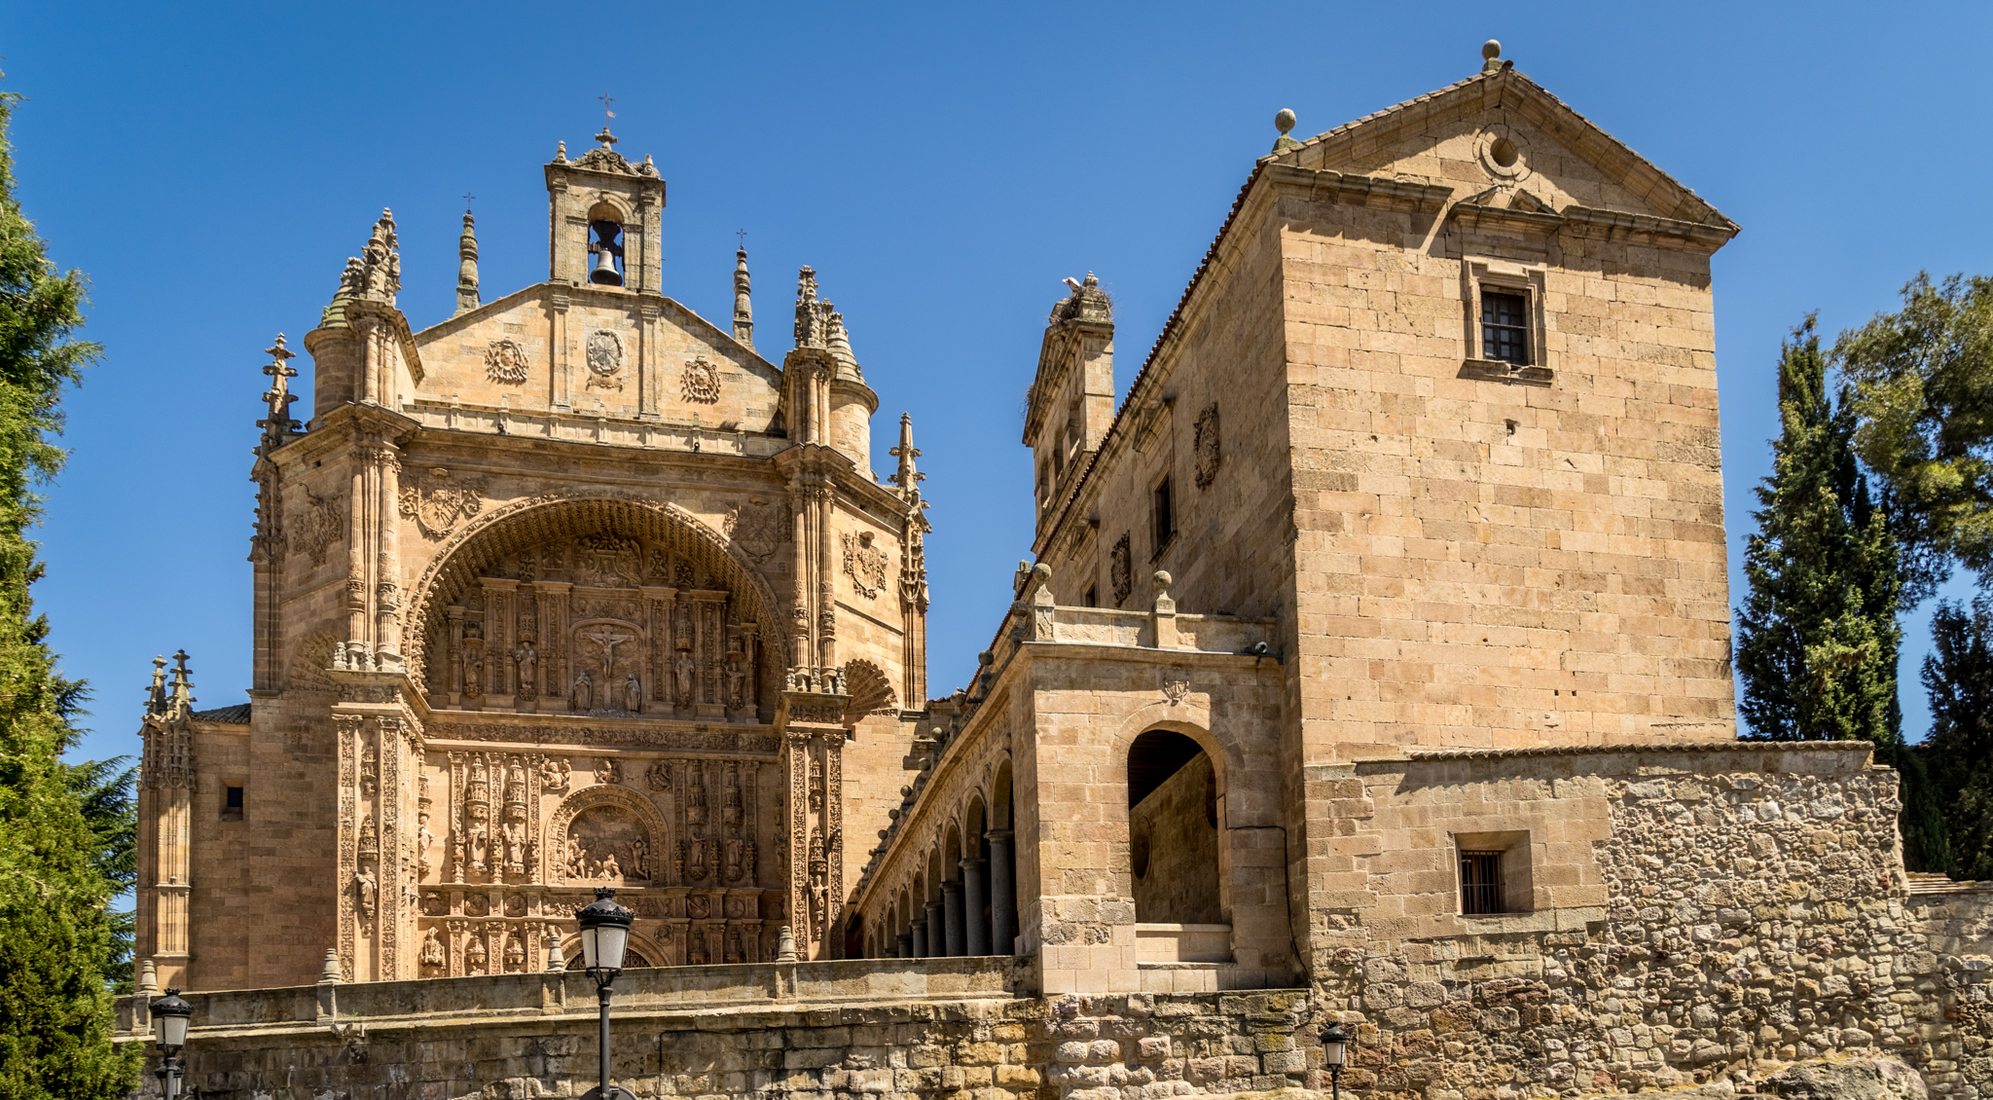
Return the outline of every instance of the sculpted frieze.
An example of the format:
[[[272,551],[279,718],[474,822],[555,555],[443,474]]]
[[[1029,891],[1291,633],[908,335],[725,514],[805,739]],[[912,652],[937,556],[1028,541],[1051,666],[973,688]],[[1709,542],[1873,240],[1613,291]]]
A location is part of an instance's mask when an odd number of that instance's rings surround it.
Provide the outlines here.
[[[462,741],[569,746],[573,747],[650,749],[667,752],[699,752],[738,755],[773,756],[780,750],[780,738],[774,731],[763,727],[744,729],[710,728],[647,728],[622,724],[576,726],[564,725],[522,725],[507,723],[471,723],[433,718],[429,730],[430,741]]]

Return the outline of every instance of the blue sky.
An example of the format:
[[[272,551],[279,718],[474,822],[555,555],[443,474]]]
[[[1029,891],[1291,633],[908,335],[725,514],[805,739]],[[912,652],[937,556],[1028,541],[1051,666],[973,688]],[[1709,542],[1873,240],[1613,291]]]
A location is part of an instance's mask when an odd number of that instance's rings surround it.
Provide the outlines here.
[[[1499,36],[1518,67],[1718,206],[1745,228],[1715,259],[1723,444],[1734,579],[1775,420],[1773,366],[1780,337],[1813,308],[1830,335],[1888,307],[1915,271],[1988,270],[1993,238],[1983,199],[1993,166],[1983,69],[1993,5],[1673,4],[1666,20],[1608,5],[646,5],[611,8],[536,4],[143,5],[74,2],[11,5],[0,21],[1,85],[25,96],[12,124],[21,199],[62,265],[83,268],[94,286],[88,333],[107,353],[67,403],[73,459],[50,493],[39,598],[67,673],[93,685],[89,755],[130,752],[151,655],[187,648],[203,707],[240,702],[249,671],[249,453],[263,385],[261,349],[282,329],[297,347],[383,205],[401,224],[405,310],[418,328],[450,312],[461,196],[475,192],[487,299],[545,277],[544,163],[559,139],[584,148],[610,91],[625,153],[654,156],[671,189],[663,227],[665,291],[715,321],[728,316],[734,230],[748,229],[762,327],[784,333],[796,267],[810,262],[848,319],[859,356],[882,399],[874,450],[883,457],[902,409],[913,413],[933,498],[931,688],[938,695],[966,679],[1008,599],[1009,574],[1030,543],[1029,467],[1017,425],[1046,313],[1066,276],[1096,270],[1117,301],[1119,384],[1126,386],[1285,106],[1311,134],[1474,73],[1483,39]],[[1908,624],[1906,727],[1917,735],[1928,721],[1916,678],[1929,608]]]

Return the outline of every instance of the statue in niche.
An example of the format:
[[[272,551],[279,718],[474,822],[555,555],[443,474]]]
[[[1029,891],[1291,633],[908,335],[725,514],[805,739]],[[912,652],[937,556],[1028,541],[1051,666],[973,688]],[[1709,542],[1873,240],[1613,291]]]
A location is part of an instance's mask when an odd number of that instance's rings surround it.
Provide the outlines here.
[[[481,873],[487,869],[489,828],[487,817],[488,810],[483,805],[473,805],[468,808],[466,832],[466,857],[471,869]]]
[[[690,650],[680,649],[676,658],[674,668],[677,700],[683,705],[690,705],[693,701],[696,665]]]
[[[725,842],[724,851],[723,876],[727,882],[738,882],[744,877],[746,866],[746,842],[737,836],[732,836]]]
[[[482,695],[483,673],[483,661],[482,646],[467,648],[464,658],[462,694],[469,698],[478,698]]]
[[[588,670],[583,670],[574,681],[572,692],[572,709],[578,712],[585,712],[591,709],[593,701],[593,682]]]
[[[516,820],[508,820],[503,827],[504,860],[507,870],[516,873],[523,873],[525,869],[525,831],[523,822]]]
[[[746,683],[745,656],[737,648],[729,656],[725,669],[728,704],[736,709],[746,706]]]
[[[425,975],[440,975],[448,964],[445,949],[440,937],[435,929],[429,929],[420,948],[419,959],[420,965]]]
[[[354,887],[359,907],[364,918],[371,919],[375,916],[378,888],[377,880],[371,869],[362,867],[354,876]]]
[[[509,804],[523,804],[525,800],[526,784],[526,775],[523,765],[515,759],[507,768],[504,792],[504,799]]]
[[[639,712],[642,698],[641,684],[635,673],[630,673],[626,678],[623,687],[623,709],[633,714]]]
[[[465,952],[465,972],[469,975],[485,975],[488,956],[481,938],[473,936],[468,942]]]
[[[568,877],[578,879],[587,877],[588,870],[587,851],[580,837],[571,835],[569,839],[566,869]]]
[[[430,858],[430,852],[437,838],[430,826],[430,814],[428,810],[419,810],[418,815],[418,826],[416,840],[416,860],[419,874],[425,876],[432,870],[432,862]]]
[[[504,950],[504,965],[507,972],[519,972],[525,968],[526,956],[524,947],[519,936],[516,932],[507,938]]]
[[[643,837],[639,836],[630,843],[630,865],[627,872],[632,878],[646,879],[651,878],[649,860],[649,846]]]
[[[622,871],[614,851],[610,850],[606,854],[597,866],[597,876],[607,882],[622,878]]]
[[[516,648],[514,653],[517,675],[518,695],[523,698],[531,698],[535,693],[534,687],[536,683],[537,655],[533,641],[523,639]]]

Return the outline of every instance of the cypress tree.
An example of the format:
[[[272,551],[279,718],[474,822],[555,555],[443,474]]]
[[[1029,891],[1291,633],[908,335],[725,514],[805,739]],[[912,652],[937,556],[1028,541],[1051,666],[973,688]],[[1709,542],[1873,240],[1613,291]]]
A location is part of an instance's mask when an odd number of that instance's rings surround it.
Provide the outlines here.
[[[105,966],[113,947],[112,920],[106,908],[114,890],[83,807],[77,779],[60,757],[76,736],[70,721],[80,697],[81,686],[58,676],[44,621],[34,610],[29,587],[42,570],[27,534],[41,513],[35,486],[57,471],[64,453],[49,440],[61,429],[60,392],[98,352],[94,345],[72,338],[82,322],[83,281],[78,273],[57,274],[14,196],[11,149],[5,134],[15,97],[0,95],[0,1095],[106,1098],[122,1095],[137,1083],[137,1050],[119,1052],[111,1046],[112,1002]]]
[[[1854,421],[1847,400],[1833,401],[1813,316],[1809,316],[1782,348],[1778,385],[1782,435],[1774,442],[1773,472],[1757,487],[1759,529],[1749,540],[1746,553],[1747,598],[1738,612],[1737,668],[1743,683],[1742,713],[1754,737],[1793,740],[1866,740],[1890,750],[1902,743],[1896,669],[1900,638],[1897,616],[1902,588],[1899,552],[1885,516],[1876,505],[1852,448]]]
[[[1982,596],[1969,606],[1941,603],[1933,619],[1933,650],[1923,663],[1922,678],[1931,698],[1933,729],[1924,747],[1945,810],[1950,842],[1949,860],[1939,868],[1956,878],[1993,879],[1993,602]]]

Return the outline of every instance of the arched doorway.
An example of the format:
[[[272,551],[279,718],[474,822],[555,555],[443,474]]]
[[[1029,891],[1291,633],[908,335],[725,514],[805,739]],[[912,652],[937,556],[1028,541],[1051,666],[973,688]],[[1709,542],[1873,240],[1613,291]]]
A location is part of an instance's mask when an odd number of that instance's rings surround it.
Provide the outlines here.
[[[1154,728],[1137,737],[1128,751],[1128,782],[1131,887],[1138,923],[1216,925],[1226,920],[1222,889],[1218,776],[1210,758],[1192,738],[1172,731]]]

